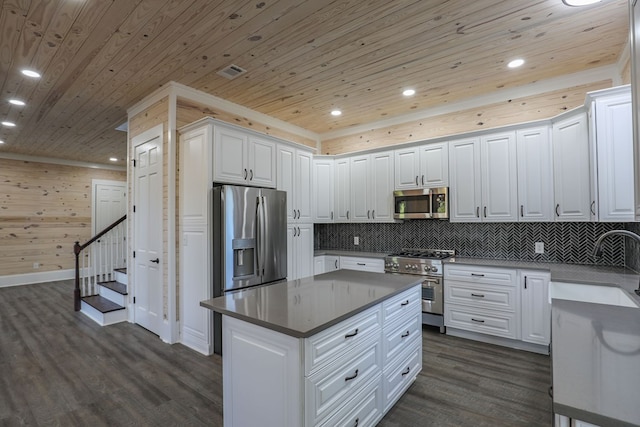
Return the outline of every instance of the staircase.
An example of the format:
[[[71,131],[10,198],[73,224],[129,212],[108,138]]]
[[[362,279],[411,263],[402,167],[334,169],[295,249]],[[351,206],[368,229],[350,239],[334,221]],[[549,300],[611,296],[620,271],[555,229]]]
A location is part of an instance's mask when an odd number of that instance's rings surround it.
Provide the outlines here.
[[[82,245],[77,241],[74,246],[75,266],[74,310],[81,312],[102,326],[113,324],[127,320],[128,292],[128,285],[126,263],[126,215],[119,219]]]
[[[118,323],[127,320],[127,298],[128,294],[127,289],[127,268],[116,268],[113,276],[115,280],[101,282],[97,282],[98,291],[98,295],[85,296],[81,298],[81,312],[102,326]]]

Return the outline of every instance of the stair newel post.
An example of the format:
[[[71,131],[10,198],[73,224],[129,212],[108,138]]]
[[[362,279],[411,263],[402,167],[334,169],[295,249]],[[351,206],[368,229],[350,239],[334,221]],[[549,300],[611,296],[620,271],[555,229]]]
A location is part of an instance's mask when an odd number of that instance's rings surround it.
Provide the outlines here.
[[[75,263],[75,277],[74,300],[74,311],[81,311],[81,301],[80,282],[80,278],[79,255],[82,250],[81,246],[77,240],[74,245]]]

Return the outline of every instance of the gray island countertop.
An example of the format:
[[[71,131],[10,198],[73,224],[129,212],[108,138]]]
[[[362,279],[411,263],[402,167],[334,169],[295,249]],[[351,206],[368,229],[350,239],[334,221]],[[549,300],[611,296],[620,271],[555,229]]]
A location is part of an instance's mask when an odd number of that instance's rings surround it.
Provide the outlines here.
[[[248,289],[201,302],[200,305],[211,310],[297,338],[309,337],[360,312],[420,283],[423,278],[413,275],[373,273],[347,270],[340,270],[301,279]]]

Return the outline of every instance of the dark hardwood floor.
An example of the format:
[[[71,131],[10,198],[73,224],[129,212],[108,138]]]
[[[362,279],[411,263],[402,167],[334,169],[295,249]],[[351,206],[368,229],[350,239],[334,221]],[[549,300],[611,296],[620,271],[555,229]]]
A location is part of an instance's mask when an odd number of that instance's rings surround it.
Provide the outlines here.
[[[222,426],[222,410],[221,359],[217,356],[205,357],[181,345],[169,345],[141,327],[127,323],[101,327],[73,309],[71,280],[0,289],[0,425],[121,426]],[[378,426],[551,426],[551,402],[547,392],[550,382],[550,365],[548,357],[441,335],[428,327],[423,332],[424,353],[423,370],[415,383]]]

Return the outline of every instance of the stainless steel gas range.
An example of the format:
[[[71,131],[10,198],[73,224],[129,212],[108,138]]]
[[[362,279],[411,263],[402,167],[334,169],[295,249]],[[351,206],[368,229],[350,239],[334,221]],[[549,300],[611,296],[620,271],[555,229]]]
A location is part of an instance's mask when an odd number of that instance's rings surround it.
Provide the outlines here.
[[[444,333],[443,308],[443,271],[442,260],[454,256],[455,250],[419,249],[403,249],[402,251],[388,255],[385,259],[385,272],[390,273],[398,273],[419,275],[424,277],[422,284],[422,323],[439,327],[441,333]]]

